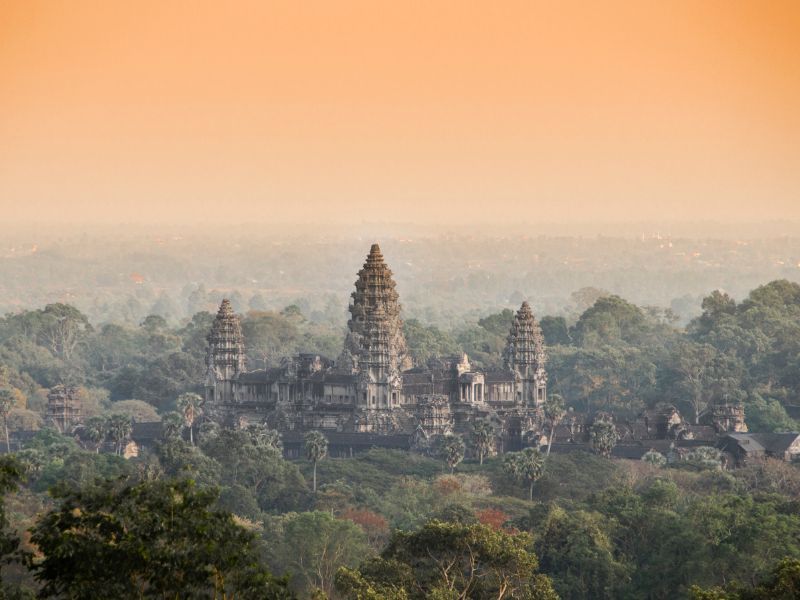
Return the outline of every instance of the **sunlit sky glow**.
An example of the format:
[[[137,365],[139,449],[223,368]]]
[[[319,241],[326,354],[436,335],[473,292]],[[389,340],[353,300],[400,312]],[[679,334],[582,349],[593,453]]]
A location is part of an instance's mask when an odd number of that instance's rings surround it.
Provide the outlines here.
[[[800,1],[398,2],[148,2],[7,0],[0,5],[0,201],[5,219],[116,222],[213,221],[400,221],[433,222],[710,219],[800,219]]]

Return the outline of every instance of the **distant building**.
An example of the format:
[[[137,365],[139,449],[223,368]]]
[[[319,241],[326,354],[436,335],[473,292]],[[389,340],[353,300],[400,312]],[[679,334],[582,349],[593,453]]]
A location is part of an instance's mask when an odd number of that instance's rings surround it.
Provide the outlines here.
[[[47,400],[47,410],[45,422],[46,424],[54,427],[63,433],[69,433],[77,425],[81,422],[82,416],[82,407],[77,388],[74,386],[60,384],[52,388],[48,393]]]
[[[733,458],[735,466],[742,466],[753,460],[768,457],[791,462],[800,459],[800,433],[796,432],[786,433],[730,433],[721,437],[717,445],[718,448]]]
[[[283,359],[279,368],[250,371],[245,369],[245,343],[239,320],[228,300],[223,300],[208,338],[207,370],[205,392],[209,412],[220,424],[234,426],[265,421],[285,433],[318,430],[332,434],[343,434],[340,452],[347,453],[361,445],[353,442],[362,433],[365,440],[375,440],[376,435],[390,436],[385,441],[401,446],[425,446],[443,434],[454,432],[467,433],[476,419],[489,419],[497,428],[499,447],[506,449],[520,448],[527,436],[542,430],[543,416],[541,408],[547,397],[546,359],[542,332],[527,302],[523,303],[512,322],[504,356],[504,368],[496,371],[474,370],[466,354],[434,359],[423,365],[413,366],[403,333],[400,304],[395,282],[378,245],[374,243],[357,278],[349,310],[348,330],[341,354],[336,361],[312,353]],[[330,435],[333,446],[338,436]]]
[[[423,450],[431,447],[439,437],[450,433],[469,434],[476,419],[488,420],[496,428],[496,451],[514,451],[524,446],[546,444],[549,431],[542,408],[547,398],[546,355],[542,331],[527,302],[523,302],[510,323],[501,370],[474,369],[466,354],[433,358],[424,365],[412,365],[402,327],[401,308],[395,282],[378,245],[374,243],[357,278],[349,309],[348,330],[342,351],[336,360],[311,353],[284,358],[280,367],[249,371],[245,368],[245,341],[239,319],[228,300],[222,301],[207,340],[205,395],[209,416],[225,427],[242,427],[250,423],[266,423],[282,432],[287,455],[301,454],[303,432],[320,429],[328,437],[332,456],[346,456],[373,446]],[[697,425],[686,421],[674,405],[650,409],[634,420],[613,419],[620,437],[614,456],[639,458],[651,448],[668,451],[716,444],[722,435],[747,432],[742,406],[722,404],[712,406]],[[591,416],[569,411],[555,430],[554,453],[587,448]]]

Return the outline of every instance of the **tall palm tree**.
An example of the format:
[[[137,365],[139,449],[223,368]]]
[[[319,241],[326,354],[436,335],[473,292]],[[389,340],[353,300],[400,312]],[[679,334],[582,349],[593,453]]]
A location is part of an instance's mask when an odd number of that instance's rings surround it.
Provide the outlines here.
[[[105,417],[99,416],[94,416],[86,420],[86,422],[83,429],[84,435],[89,442],[95,447],[95,452],[99,454],[99,449],[102,445],[108,435],[109,427],[108,421]]]
[[[510,475],[518,480],[529,484],[529,500],[533,500],[533,491],[534,483],[544,474],[544,457],[538,449],[532,448],[526,448],[521,451],[507,454],[504,460],[504,470]]]
[[[480,420],[475,422],[473,429],[473,436],[476,452],[478,455],[480,464],[482,465],[485,457],[488,455],[494,445],[496,432],[492,424],[486,420]]]
[[[566,413],[563,398],[557,394],[552,394],[544,404],[544,414],[550,424],[550,434],[548,437],[548,442],[546,455],[549,456],[553,440],[555,436],[555,429],[564,417]]]
[[[589,431],[589,438],[590,444],[594,451],[598,454],[605,457],[609,457],[613,448],[619,440],[619,435],[614,424],[608,419],[604,418],[596,421],[591,427]]]
[[[115,453],[119,455],[122,453],[123,444],[129,437],[132,431],[132,420],[129,415],[120,413],[110,415],[108,422],[108,434],[110,438],[115,444]]]
[[[162,432],[165,439],[172,439],[180,437],[182,431],[185,423],[184,417],[179,412],[168,412],[162,416],[161,423],[162,421]]]
[[[193,425],[203,413],[203,406],[205,402],[203,398],[198,394],[194,393],[183,393],[177,399],[177,407],[183,416],[190,433],[190,442],[194,446],[193,433]]]
[[[15,397],[13,391],[9,388],[5,387],[0,389],[0,415],[3,421],[4,430],[7,452],[10,453],[10,442],[8,426],[8,417],[11,410],[15,405]]]
[[[307,459],[313,463],[313,490],[315,494],[317,490],[317,463],[327,455],[328,445],[328,440],[320,431],[311,431],[305,435],[304,440],[306,455]]]
[[[38,477],[47,461],[44,451],[34,448],[28,448],[17,452],[17,457],[20,461],[26,473],[34,478]]]

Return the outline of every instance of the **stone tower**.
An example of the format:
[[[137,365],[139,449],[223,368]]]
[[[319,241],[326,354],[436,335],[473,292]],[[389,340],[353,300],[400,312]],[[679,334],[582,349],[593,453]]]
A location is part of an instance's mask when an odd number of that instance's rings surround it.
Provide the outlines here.
[[[546,382],[544,338],[541,329],[532,312],[528,302],[523,302],[514,318],[503,357],[505,367],[515,372],[517,380],[516,400],[521,404],[537,406],[542,404],[546,398]]]
[[[244,341],[239,318],[234,312],[229,300],[224,299],[215,318],[211,331],[207,337],[208,345],[206,361],[207,368],[206,387],[206,402],[225,403],[234,401],[234,387],[232,383],[245,369],[245,360]]]
[[[370,409],[383,409],[398,406],[400,401],[401,372],[410,366],[406,342],[402,330],[399,301],[391,271],[386,264],[378,244],[373,244],[363,267],[359,272],[349,309],[351,317],[348,322],[348,330],[343,351],[337,366],[360,376],[358,407]]]
[[[712,408],[712,423],[718,434],[730,432],[745,433],[749,430],[745,421],[745,414],[744,407],[739,404],[729,404],[725,402],[714,404]]]
[[[54,427],[63,433],[69,433],[73,427],[80,422],[82,405],[76,387],[60,384],[50,389],[47,396],[47,411],[46,422]]]

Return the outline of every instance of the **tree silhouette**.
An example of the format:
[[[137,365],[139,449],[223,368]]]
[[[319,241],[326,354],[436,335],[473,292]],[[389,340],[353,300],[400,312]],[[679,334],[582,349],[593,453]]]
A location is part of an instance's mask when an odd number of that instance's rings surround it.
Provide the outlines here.
[[[550,424],[550,434],[548,437],[547,456],[549,456],[553,440],[555,436],[555,429],[564,417],[566,413],[563,398],[557,394],[552,394],[544,404],[544,414]]]
[[[185,421],[186,425],[189,429],[190,433],[190,443],[194,446],[193,433],[193,428],[194,424],[203,413],[203,406],[205,402],[201,396],[195,393],[183,393],[177,399],[176,404]]]
[[[7,453],[11,453],[8,425],[8,417],[11,410],[15,404],[15,397],[13,391],[6,387],[0,389],[0,418],[2,416]]]
[[[440,443],[440,454],[446,462],[452,474],[456,466],[463,460],[466,448],[463,439],[459,436],[451,434],[447,434],[442,439]]]
[[[121,456],[124,443],[129,437],[132,431],[132,422],[130,416],[125,414],[112,414],[108,420],[108,435],[115,445],[115,453]]]
[[[85,437],[94,447],[96,453],[98,453],[109,432],[109,424],[107,418],[100,416],[95,416],[87,419],[83,429],[83,433]]]
[[[313,464],[313,490],[315,494],[317,490],[317,463],[327,455],[328,445],[328,440],[320,431],[311,431],[305,435],[304,442],[307,459]]]
[[[544,474],[544,457],[538,449],[532,448],[526,448],[519,452],[506,454],[504,461],[504,471],[519,481],[529,484],[529,500],[533,499],[533,489],[534,483]]]
[[[598,454],[605,457],[609,457],[613,448],[619,440],[619,435],[614,424],[609,419],[601,418],[596,421],[590,428],[590,444],[594,451]]]
[[[473,428],[473,439],[480,464],[482,465],[485,457],[489,454],[494,444],[495,438],[495,429],[489,421],[483,420],[475,421]]]

